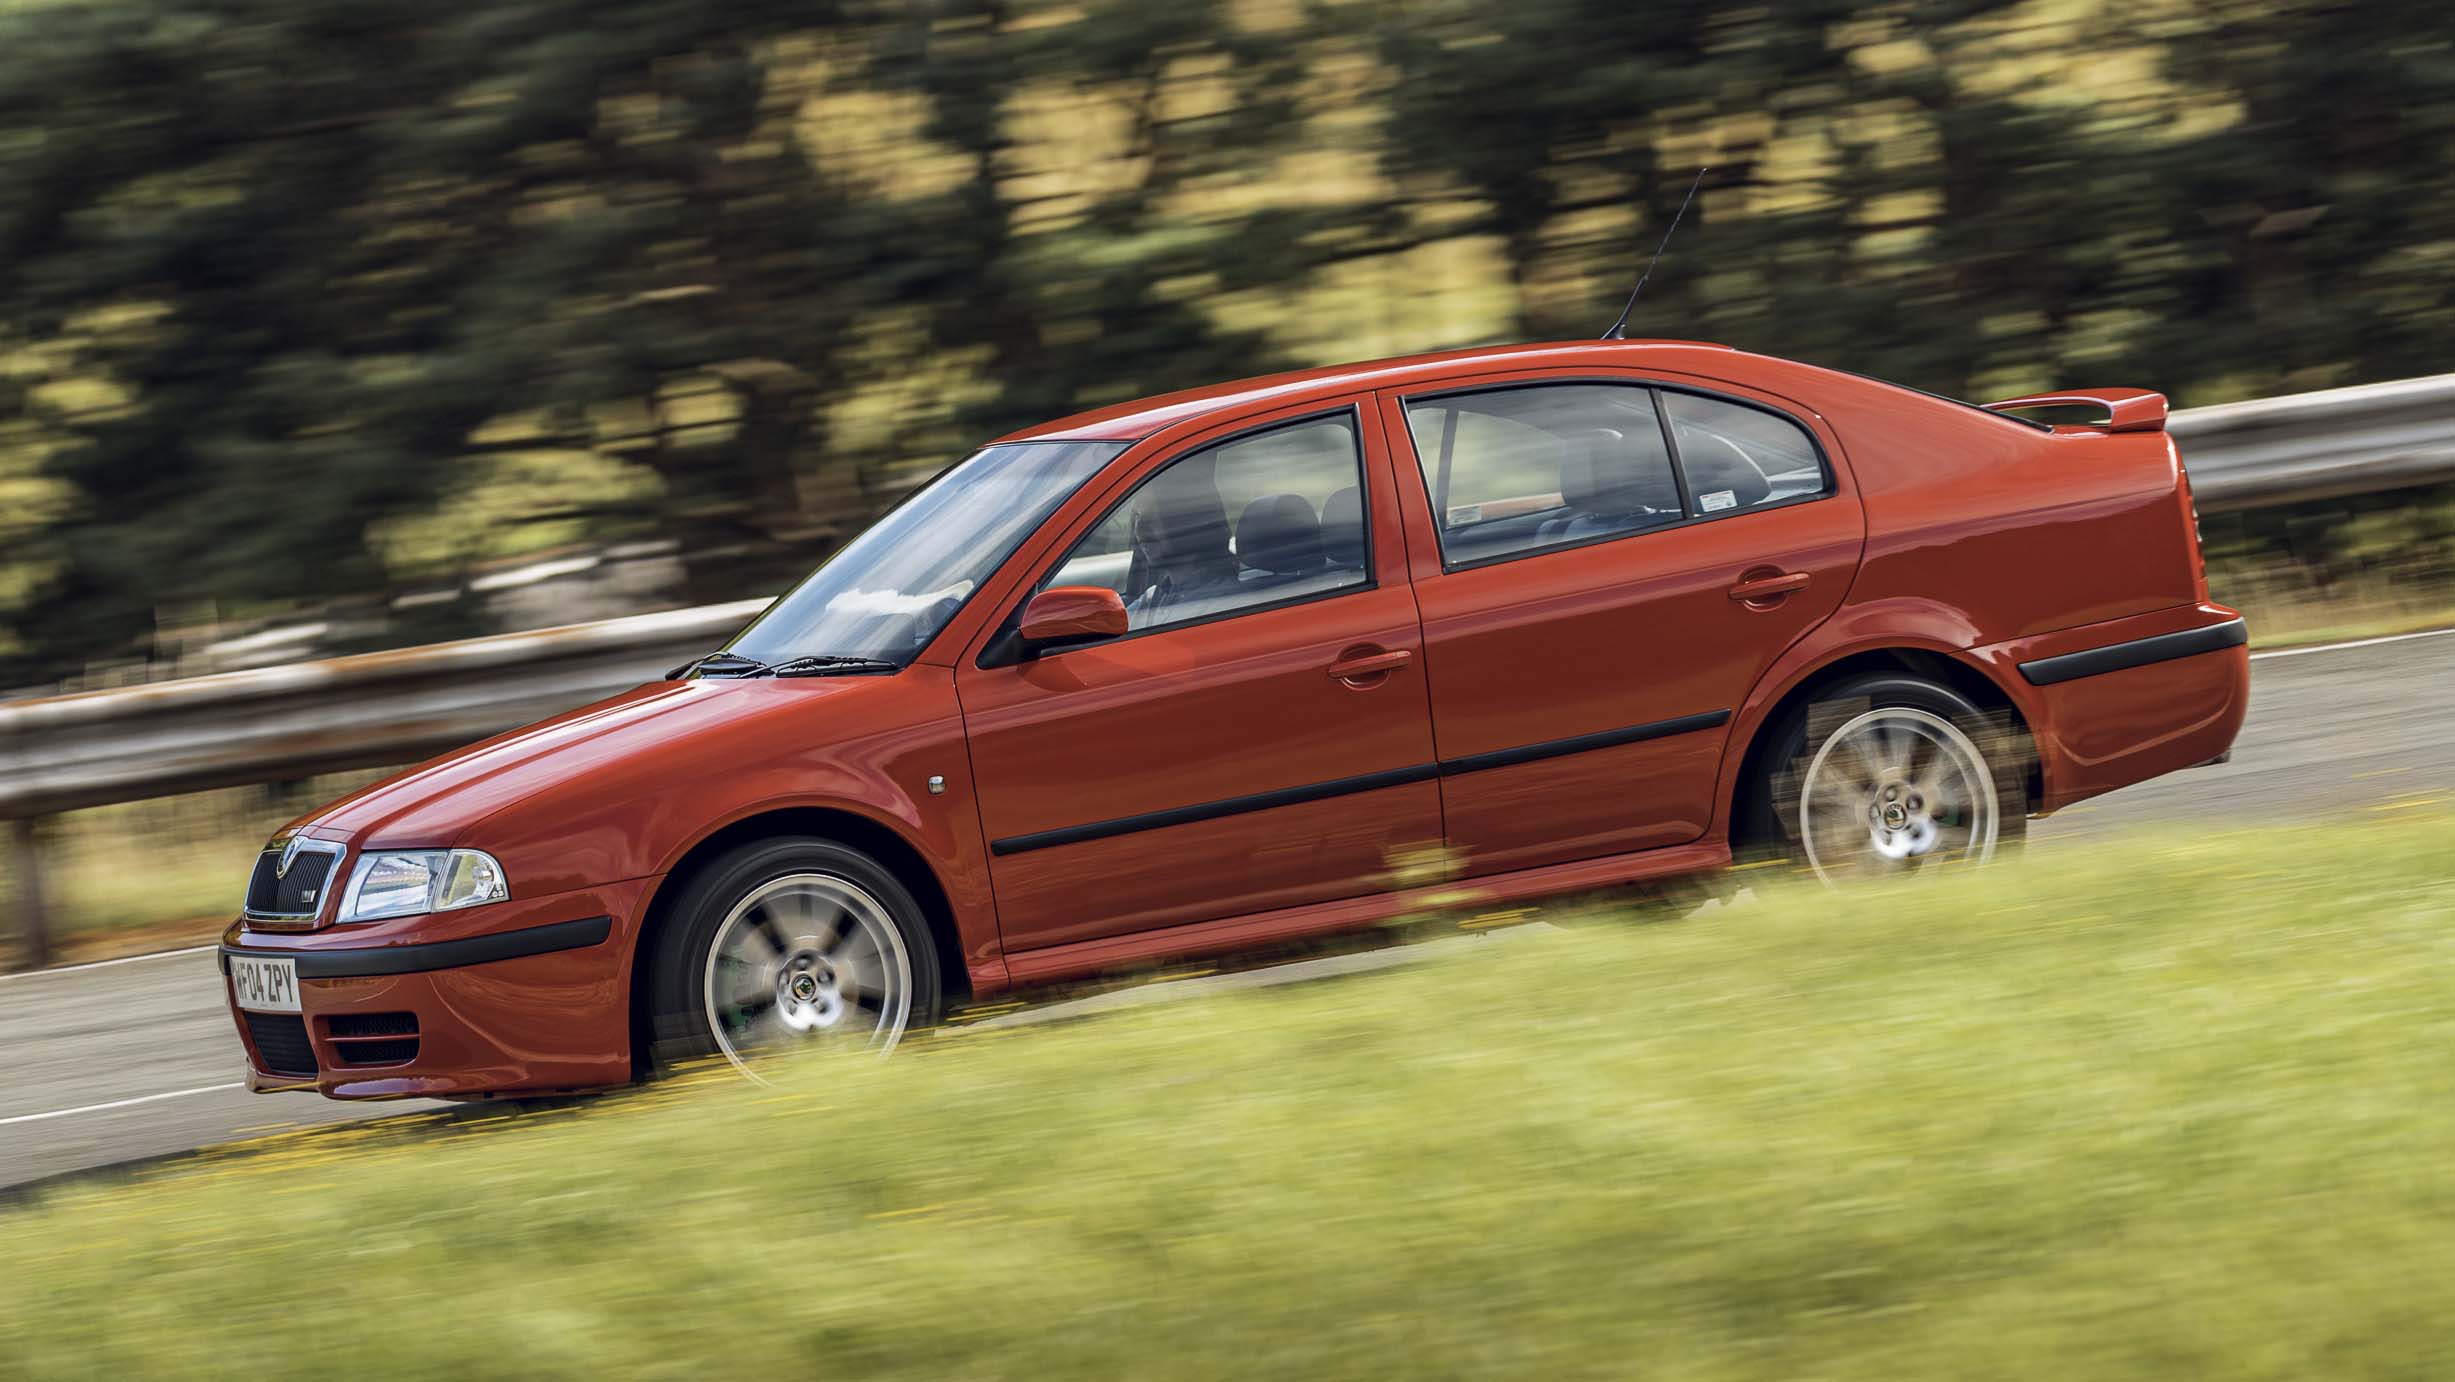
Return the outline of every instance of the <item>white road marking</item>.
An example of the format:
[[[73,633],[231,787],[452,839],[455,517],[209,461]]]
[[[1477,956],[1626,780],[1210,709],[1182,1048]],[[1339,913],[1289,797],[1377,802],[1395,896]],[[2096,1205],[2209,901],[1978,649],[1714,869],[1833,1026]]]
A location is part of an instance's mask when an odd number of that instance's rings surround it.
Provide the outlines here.
[[[187,1096],[245,1088],[244,1082],[230,1082],[221,1084],[140,1096],[81,1107],[0,1118],[0,1126],[5,1126],[99,1112]]]
[[[217,943],[91,962],[4,974],[0,974],[0,982],[50,975],[69,973],[95,968],[141,962],[214,951],[219,948]]]
[[[2455,635],[2455,627],[2425,631],[2368,638],[2315,646],[2283,648],[2251,653],[2251,659],[2255,660],[2322,653],[2395,643],[2405,641]]]

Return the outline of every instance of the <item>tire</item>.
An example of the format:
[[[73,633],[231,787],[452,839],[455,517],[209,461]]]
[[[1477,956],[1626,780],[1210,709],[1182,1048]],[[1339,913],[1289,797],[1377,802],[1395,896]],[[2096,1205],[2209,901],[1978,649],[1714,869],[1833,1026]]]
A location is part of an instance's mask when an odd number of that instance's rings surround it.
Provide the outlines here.
[[[1767,741],[1742,819],[1757,858],[1785,858],[1828,883],[1985,863],[2025,838],[2029,747],[2025,736],[2006,715],[1985,711],[1948,686],[1908,673],[1871,673],[1840,681],[1791,713]]]
[[[759,1057],[788,1048],[819,1047],[889,1052],[905,1032],[937,1023],[943,996],[938,956],[924,913],[897,877],[866,854],[828,840],[794,837],[749,842],[707,863],[685,883],[649,949],[646,1002],[651,1069],[660,1073],[688,1061],[719,1055],[756,1080]]]

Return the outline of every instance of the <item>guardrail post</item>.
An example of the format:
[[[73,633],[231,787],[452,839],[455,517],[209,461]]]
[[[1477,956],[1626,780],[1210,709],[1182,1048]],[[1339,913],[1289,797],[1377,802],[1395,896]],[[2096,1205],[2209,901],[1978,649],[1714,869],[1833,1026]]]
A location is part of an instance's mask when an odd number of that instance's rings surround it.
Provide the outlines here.
[[[11,872],[16,880],[13,894],[22,959],[26,968],[39,969],[50,963],[50,932],[43,874],[44,859],[41,837],[44,823],[40,818],[26,817],[10,821],[11,851]]]

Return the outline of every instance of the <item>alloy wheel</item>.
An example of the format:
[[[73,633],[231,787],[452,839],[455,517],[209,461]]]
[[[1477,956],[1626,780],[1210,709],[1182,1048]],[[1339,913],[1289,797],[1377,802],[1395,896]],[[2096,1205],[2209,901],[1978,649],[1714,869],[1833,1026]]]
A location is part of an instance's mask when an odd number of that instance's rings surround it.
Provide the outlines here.
[[[1826,882],[1923,870],[1952,862],[1983,863],[1995,852],[2001,811],[1993,774],[1978,747],[1950,720],[1926,710],[1895,705],[1869,710],[1840,725],[1815,753],[1803,777],[1798,800],[1801,842],[1811,869]]]
[[[725,1058],[756,1081],[762,1079],[753,1064],[763,1056],[794,1049],[869,1050],[882,1055],[896,1046],[910,1018],[912,969],[902,936],[884,905],[868,891],[844,877],[800,871],[758,885],[731,908],[713,936],[702,986],[708,1027]]]

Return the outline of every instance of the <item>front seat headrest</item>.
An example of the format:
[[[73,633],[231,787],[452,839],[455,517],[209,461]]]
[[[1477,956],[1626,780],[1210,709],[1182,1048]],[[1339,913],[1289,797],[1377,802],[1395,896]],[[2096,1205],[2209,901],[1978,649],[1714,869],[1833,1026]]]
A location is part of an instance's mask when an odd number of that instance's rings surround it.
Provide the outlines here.
[[[1275,575],[1303,574],[1319,570],[1324,564],[1321,526],[1309,501],[1294,493],[1265,496],[1249,503],[1240,516],[1235,533],[1238,562],[1247,569]]]

